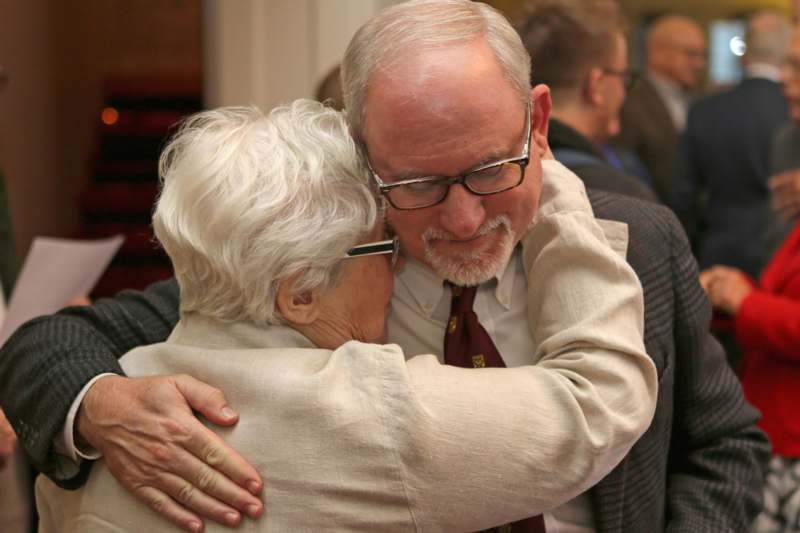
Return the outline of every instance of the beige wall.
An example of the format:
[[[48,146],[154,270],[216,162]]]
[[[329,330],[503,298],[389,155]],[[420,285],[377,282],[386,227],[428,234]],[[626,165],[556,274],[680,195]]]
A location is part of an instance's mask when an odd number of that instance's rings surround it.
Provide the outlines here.
[[[382,8],[399,0],[239,0],[235,3],[227,0],[205,0],[204,5],[204,40],[205,67],[204,78],[205,99],[207,106],[256,104],[263,109],[269,109],[280,103],[303,97],[313,97],[318,83],[331,68],[339,62],[349,41],[356,29]]]
[[[201,78],[201,0],[82,0],[78,2],[64,2],[60,0],[0,0],[0,63],[10,72],[11,82],[0,96],[0,167],[4,169],[19,257],[23,256],[33,236],[42,234],[60,236],[74,236],[79,219],[78,198],[87,180],[96,140],[95,134],[105,78],[121,76],[156,77],[163,76]]]

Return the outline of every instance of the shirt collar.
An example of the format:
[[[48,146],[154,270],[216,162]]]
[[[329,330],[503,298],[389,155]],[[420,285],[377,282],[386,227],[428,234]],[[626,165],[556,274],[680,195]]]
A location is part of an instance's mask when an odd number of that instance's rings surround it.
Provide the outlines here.
[[[686,94],[680,85],[664,76],[653,71],[648,71],[647,76],[653,85],[660,94],[670,97],[684,99],[686,98]]]
[[[781,81],[781,71],[779,67],[765,63],[752,63],[745,68],[746,77],[751,78],[763,78],[778,83]]]
[[[404,269],[396,277],[396,283],[401,284],[405,290],[411,295],[425,316],[432,318],[442,299],[450,296],[450,291],[446,289],[446,282],[431,269],[413,258],[409,258],[406,262]],[[498,271],[492,278],[482,285],[493,288],[492,292],[498,303],[506,309],[510,309],[514,284],[514,277],[516,269],[521,267],[521,254],[520,249],[518,245],[511,257]]]

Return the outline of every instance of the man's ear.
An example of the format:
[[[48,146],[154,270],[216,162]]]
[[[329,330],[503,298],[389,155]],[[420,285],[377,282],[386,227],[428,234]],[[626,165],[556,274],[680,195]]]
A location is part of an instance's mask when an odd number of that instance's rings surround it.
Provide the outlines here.
[[[276,307],[286,321],[292,324],[307,325],[313,323],[317,318],[319,314],[320,302],[320,294],[318,290],[297,292],[295,288],[299,275],[295,275],[281,282],[278,287],[276,302]]]
[[[547,138],[549,127],[549,119],[552,108],[552,102],[549,87],[543,84],[540,84],[532,88],[530,95],[531,107],[531,125],[532,141],[537,147],[540,154],[547,154],[549,149]]]
[[[592,106],[595,107],[603,103],[604,96],[601,87],[603,81],[604,75],[603,71],[597,67],[593,67],[589,69],[583,85],[582,94],[583,99]]]

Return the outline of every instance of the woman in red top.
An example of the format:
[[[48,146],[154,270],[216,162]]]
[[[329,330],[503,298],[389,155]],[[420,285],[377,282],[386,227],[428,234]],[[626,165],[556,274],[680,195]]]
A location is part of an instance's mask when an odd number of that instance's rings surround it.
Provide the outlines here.
[[[765,495],[765,512],[757,519],[755,531],[800,531],[800,222],[796,222],[793,230],[769,263],[757,283],[737,269],[721,266],[716,266],[701,273],[700,280],[714,308],[731,316],[736,339],[744,354],[739,370],[746,398],[762,412],[763,416],[759,426],[769,435],[773,445],[773,459],[770,466]],[[800,185],[800,173],[796,178]]]

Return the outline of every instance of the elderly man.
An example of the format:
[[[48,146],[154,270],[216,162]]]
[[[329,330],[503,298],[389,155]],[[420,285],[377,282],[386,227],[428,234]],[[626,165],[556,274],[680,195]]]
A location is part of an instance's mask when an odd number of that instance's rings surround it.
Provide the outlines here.
[[[557,159],[579,175],[587,187],[624,194],[652,201],[656,200],[654,193],[638,179],[620,172],[608,163],[601,148],[612,137],[619,133],[620,123],[619,112],[625,98],[626,91],[636,78],[628,66],[627,42],[621,27],[621,18],[617,4],[611,0],[554,0],[538,2],[516,26],[535,66],[534,79],[548,85],[552,93],[553,107],[548,134],[549,145]]]
[[[688,232],[701,269],[717,264],[738,268],[752,277],[757,277],[775,249],[767,248],[765,234],[775,221],[769,202],[769,152],[775,133],[789,118],[788,109],[780,87],[780,70],[791,36],[791,25],[782,15],[770,12],[759,12],[748,20],[746,36],[747,50],[743,60],[745,78],[732,89],[700,100],[692,106],[683,138],[683,165],[676,181],[672,205]]]
[[[526,324],[525,282],[517,243],[536,215],[541,188],[542,160],[551,158],[547,140],[551,97],[547,86],[530,87],[530,59],[514,29],[493,8],[464,0],[420,0],[390,7],[364,25],[349,44],[341,74],[353,137],[360,143],[387,202],[387,216],[410,260],[395,284],[389,334],[409,354],[436,353],[449,362],[446,337],[453,284],[478,286],[473,309],[484,333],[486,352],[497,351],[503,365],[527,363],[538,348]],[[743,531],[759,510],[763,470],[769,444],[755,426],[758,414],[744,401],[738,382],[726,365],[720,346],[708,335],[710,309],[697,280],[697,270],[678,222],[665,208],[606,193],[590,193],[595,215],[629,224],[628,260],[643,283],[645,298],[645,345],[659,372],[659,395],[654,423],[617,468],[589,492],[544,515],[549,528],[586,532]],[[159,497],[156,509],[178,524],[198,526],[198,513],[222,520],[233,508],[261,512],[241,486],[257,492],[262,483],[253,469],[191,417],[193,407],[215,423],[233,424],[237,416],[227,406],[222,393],[185,376],[140,380],[111,376],[92,381],[101,372],[121,372],[115,358],[134,346],[163,340],[177,319],[177,290],[173,281],[85,308],[31,322],[17,333],[0,354],[0,397],[27,450],[52,477],[63,464],[52,442],[66,422],[65,440],[72,439],[71,421],[77,411],[76,436],[102,451],[127,486],[164,493],[175,475],[203,486],[181,504]],[[531,122],[530,156],[515,179],[508,173],[488,172],[520,161],[527,112]],[[486,365],[484,357],[474,357],[469,364]],[[592,264],[575,264],[575,268],[591,271]],[[86,392],[82,402],[72,400]]]
[[[647,35],[646,50],[647,72],[639,84],[629,93],[621,112],[621,132],[616,142],[621,148],[633,151],[645,166],[654,189],[662,202],[669,203],[672,193],[674,176],[679,154],[679,136],[685,127],[689,106],[694,93],[698,88],[706,63],[706,46],[704,33],[698,24],[688,17],[676,15],[666,15],[654,21]]]

